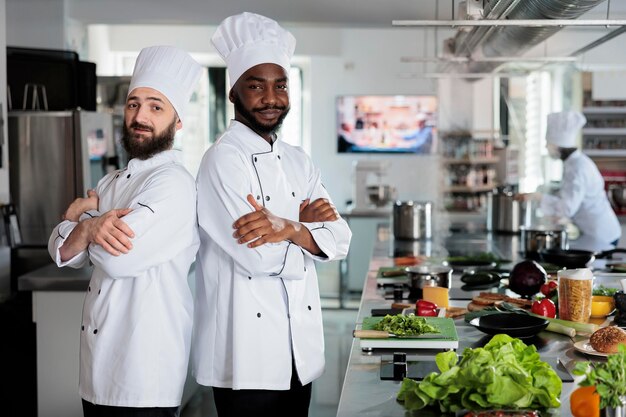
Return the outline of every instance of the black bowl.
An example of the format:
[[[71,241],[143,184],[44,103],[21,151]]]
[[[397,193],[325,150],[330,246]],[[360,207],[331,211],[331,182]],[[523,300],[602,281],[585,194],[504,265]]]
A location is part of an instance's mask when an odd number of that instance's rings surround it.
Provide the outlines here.
[[[488,335],[494,335],[503,333],[515,338],[525,338],[534,336],[548,326],[549,322],[548,320],[533,316],[523,314],[509,313],[494,313],[472,319],[469,323]]]

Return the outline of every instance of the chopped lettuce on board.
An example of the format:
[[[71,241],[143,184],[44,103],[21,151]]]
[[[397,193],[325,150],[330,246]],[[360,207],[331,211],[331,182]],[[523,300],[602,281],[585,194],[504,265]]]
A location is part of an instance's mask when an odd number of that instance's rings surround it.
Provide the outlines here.
[[[543,409],[559,407],[562,382],[550,365],[542,361],[534,345],[528,346],[520,340],[504,334],[495,335],[483,348],[466,348],[460,360],[455,352],[449,351],[437,354],[435,360],[441,373],[431,373],[420,382],[405,378],[396,397],[408,410],[417,410],[427,407],[438,407],[441,412],[454,412],[464,410],[507,409]]]
[[[407,315],[400,314],[396,315],[387,315],[379,322],[375,325],[374,329],[388,332],[400,336],[404,336],[419,335],[427,333],[440,333],[439,329],[432,325],[428,324],[425,318],[417,316],[413,314]]]

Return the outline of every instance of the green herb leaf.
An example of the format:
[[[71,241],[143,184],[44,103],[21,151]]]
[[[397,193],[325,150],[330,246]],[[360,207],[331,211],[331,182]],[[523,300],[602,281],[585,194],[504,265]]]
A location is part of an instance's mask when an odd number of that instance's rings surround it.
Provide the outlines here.
[[[584,375],[587,377],[579,383],[582,386],[595,386],[600,398],[600,408],[623,406],[622,399],[626,398],[626,345],[619,345],[619,353],[608,355],[606,363],[595,363],[593,367],[587,362],[583,362],[577,363],[573,371],[574,375]]]
[[[618,290],[619,289],[613,288],[609,288],[602,285],[600,285],[600,286],[594,289],[593,288],[592,294],[596,296],[613,296]]]
[[[407,336],[418,335],[428,333],[440,333],[439,329],[436,327],[427,323],[423,317],[416,316],[412,314],[410,315],[404,315],[401,314],[397,315],[387,315],[379,322],[374,327],[375,330],[380,330],[389,332],[399,336]]]

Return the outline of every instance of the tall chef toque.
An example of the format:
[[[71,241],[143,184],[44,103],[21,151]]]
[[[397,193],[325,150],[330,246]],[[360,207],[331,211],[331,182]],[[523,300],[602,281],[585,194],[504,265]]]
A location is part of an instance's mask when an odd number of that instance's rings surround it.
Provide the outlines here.
[[[136,61],[128,92],[128,97],[135,88],[145,87],[155,89],[165,96],[173,106],[178,116],[182,122],[186,107],[203,69],[187,52],[171,46],[155,46],[142,49]]]
[[[580,112],[574,111],[561,111],[563,112],[552,113],[547,116],[547,123],[546,138],[547,142],[562,148],[572,148],[576,146],[575,142],[578,132],[586,123],[586,118]]]
[[[275,21],[264,16],[252,13],[244,12],[244,13],[226,18],[218,27],[211,39],[212,43],[227,65],[231,88],[245,71],[259,64],[268,63],[276,64],[288,71],[290,67],[290,61],[295,49],[296,40],[292,34],[284,29]]]

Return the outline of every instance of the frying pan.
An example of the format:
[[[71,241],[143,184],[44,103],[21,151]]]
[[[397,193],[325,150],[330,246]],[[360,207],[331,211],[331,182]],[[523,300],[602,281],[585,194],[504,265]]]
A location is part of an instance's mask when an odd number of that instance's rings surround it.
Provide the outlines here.
[[[562,267],[569,268],[583,268],[588,266],[597,258],[606,258],[615,253],[626,253],[626,249],[618,248],[596,253],[590,251],[578,250],[564,250],[554,248],[556,249],[548,249],[540,251],[540,254],[543,261]]]

